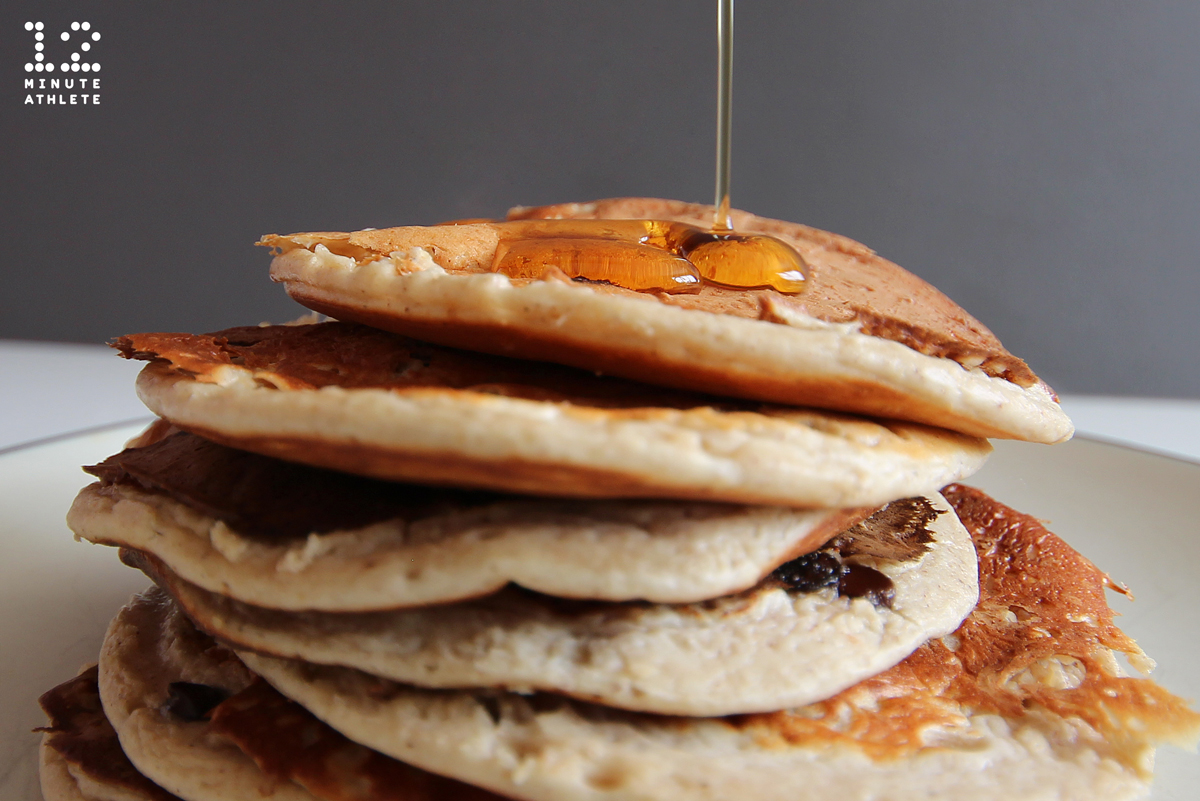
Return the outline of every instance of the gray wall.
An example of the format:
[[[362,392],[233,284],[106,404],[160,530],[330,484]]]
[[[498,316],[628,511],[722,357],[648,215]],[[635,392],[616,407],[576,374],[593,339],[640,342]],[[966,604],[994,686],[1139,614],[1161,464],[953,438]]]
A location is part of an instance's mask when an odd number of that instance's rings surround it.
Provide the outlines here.
[[[9,2],[0,11],[0,228],[5,246],[0,293],[0,337],[98,341],[136,330],[200,330],[293,317],[298,311],[266,278],[267,254],[249,246],[263,232],[382,226],[501,214],[508,206],[639,193],[708,201],[711,191],[715,57],[713,3],[701,0],[584,3],[457,0],[450,2]],[[817,1],[742,0],[736,14],[734,204],[762,214],[807,222],[858,238],[938,285],[981,319],[1062,391],[1199,396],[1200,270],[1200,3],[1047,0],[1043,2]],[[92,56],[102,63],[100,107],[25,107],[21,83],[34,50],[23,22],[37,18],[53,33],[86,18],[104,35]]]

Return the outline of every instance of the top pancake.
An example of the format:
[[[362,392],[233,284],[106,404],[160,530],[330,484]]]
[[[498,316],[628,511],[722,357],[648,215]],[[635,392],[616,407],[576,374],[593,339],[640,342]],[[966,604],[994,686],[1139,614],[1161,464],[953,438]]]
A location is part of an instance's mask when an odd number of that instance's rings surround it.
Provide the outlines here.
[[[1055,442],[1068,438],[1073,430],[1050,390],[982,325],[930,285],[851,240],[803,226],[732,212],[736,231],[776,236],[794,247],[808,264],[807,290],[793,297],[768,289],[740,290],[707,285],[696,295],[646,294],[611,285],[569,280],[552,266],[540,280],[512,279],[489,270],[504,228],[493,223],[263,237],[262,243],[277,249],[271,272],[293,298],[317,311],[458,347],[558,362],[655,383],[759,400],[820,407],[923,422],[977,435]],[[712,207],[654,199],[623,199],[514,210],[509,218],[662,219],[709,226]]]

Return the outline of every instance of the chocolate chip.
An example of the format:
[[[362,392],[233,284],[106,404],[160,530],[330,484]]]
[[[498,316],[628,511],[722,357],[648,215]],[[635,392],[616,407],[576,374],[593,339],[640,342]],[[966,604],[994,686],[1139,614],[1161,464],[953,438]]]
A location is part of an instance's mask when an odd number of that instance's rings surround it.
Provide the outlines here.
[[[895,586],[889,577],[874,568],[856,564],[845,565],[843,573],[838,581],[838,595],[854,598],[866,597],[873,605],[892,608],[895,597]]]
[[[843,566],[839,554],[831,548],[806,554],[781,565],[771,574],[771,578],[783,584],[786,589],[802,592],[813,592],[838,585],[843,571]]]
[[[185,721],[194,722],[205,720],[212,709],[227,699],[231,693],[221,688],[203,684],[187,682],[171,682],[168,687],[169,698],[163,707],[165,711]]]
[[[477,701],[487,714],[494,725],[499,725],[502,717],[502,713],[499,701],[496,697],[488,695],[476,697]]]

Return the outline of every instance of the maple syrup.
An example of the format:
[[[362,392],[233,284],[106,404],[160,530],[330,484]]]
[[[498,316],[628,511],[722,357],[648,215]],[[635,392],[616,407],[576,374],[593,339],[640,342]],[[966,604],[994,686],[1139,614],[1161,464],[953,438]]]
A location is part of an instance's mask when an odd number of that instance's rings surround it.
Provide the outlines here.
[[[732,231],[730,212],[731,149],[732,113],[733,0],[718,0],[717,30],[718,34],[718,80],[716,158],[716,183],[713,233],[728,233]]]
[[[772,288],[791,295],[804,290],[806,265],[795,250],[782,241],[769,236],[711,231],[683,223],[652,220],[534,220],[500,223],[501,237],[490,269],[513,278],[540,279],[555,267],[569,279],[602,282],[638,291],[677,293],[697,293],[705,282],[736,289]]]
[[[494,270],[515,278],[542,278],[550,267],[558,269],[569,279],[609,283],[639,291],[675,293],[700,291],[701,275],[691,262],[669,251],[636,242],[614,239],[569,238],[551,236],[520,239],[501,243],[497,249]]]
[[[668,229],[667,238],[673,251],[686,258],[696,267],[704,281],[726,287],[740,289],[771,288],[786,294],[796,294],[804,291],[807,266],[798,252],[783,241],[766,235],[737,233],[719,230],[708,231],[681,223],[667,223]]]
[[[688,260],[669,250],[645,242],[653,222],[634,220],[531,220],[500,223],[501,237],[490,269],[513,278],[540,279],[556,268],[569,279],[607,283],[638,291],[676,293],[694,293],[700,290],[702,281],[699,271]]]

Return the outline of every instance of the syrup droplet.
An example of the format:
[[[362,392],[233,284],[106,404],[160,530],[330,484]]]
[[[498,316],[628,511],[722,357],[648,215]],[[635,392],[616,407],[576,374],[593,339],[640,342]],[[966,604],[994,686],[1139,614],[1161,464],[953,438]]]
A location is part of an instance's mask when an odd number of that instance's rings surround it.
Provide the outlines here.
[[[663,236],[671,247],[695,266],[705,281],[726,287],[743,289],[772,288],[782,293],[795,294],[804,292],[807,266],[798,252],[780,239],[762,234],[741,234],[725,231],[708,231],[677,223],[670,226]]]
[[[609,283],[637,291],[698,292],[705,281],[734,289],[771,288],[790,294],[803,291],[807,267],[798,253],[781,240],[765,235],[707,231],[684,223],[649,220],[538,220],[501,223],[501,239],[490,269],[516,278],[541,279],[554,267],[571,279]]]

